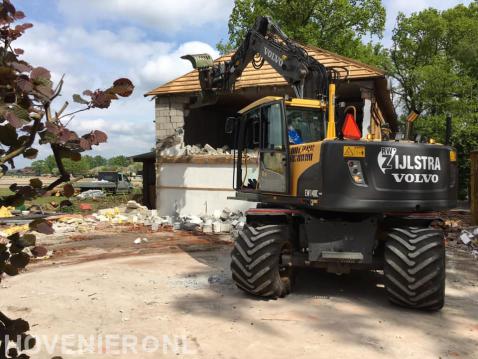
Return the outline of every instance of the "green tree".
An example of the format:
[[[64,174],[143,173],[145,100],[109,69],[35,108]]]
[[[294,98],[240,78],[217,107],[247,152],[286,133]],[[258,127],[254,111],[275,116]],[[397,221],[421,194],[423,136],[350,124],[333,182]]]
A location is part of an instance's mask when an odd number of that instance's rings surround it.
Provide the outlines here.
[[[131,164],[132,161],[128,158],[126,156],[120,155],[121,156],[116,156],[109,159],[107,163],[109,166],[118,167],[126,167]]]
[[[107,163],[107,159],[99,155],[95,155],[92,160],[92,164],[93,168],[101,166],[105,166]]]
[[[70,159],[64,159],[63,162],[66,171],[67,171],[76,177],[79,176],[83,176],[87,174],[90,169],[87,159],[82,158],[82,159],[78,161],[74,161]]]
[[[37,176],[44,174],[49,174],[51,173],[45,161],[46,160],[36,160],[38,161],[33,161],[31,164],[31,166]]]
[[[45,158],[45,165],[46,165],[48,169],[48,173],[53,174],[54,174],[55,170],[57,170],[57,167],[55,159],[53,155],[50,155]]]
[[[478,52],[478,3],[474,2],[467,6],[461,5],[442,11],[429,9],[407,16],[399,14],[392,38],[393,46],[390,52],[392,64],[390,70],[398,85],[396,90],[404,110],[421,112],[421,116],[415,125],[416,131],[439,140],[444,141],[444,122],[447,115],[453,116],[453,145],[457,148],[460,173],[460,194],[462,198],[466,195],[469,179],[469,152],[478,146],[478,67],[476,59]]]
[[[288,36],[301,43],[316,46],[373,64],[383,66],[386,62],[386,51],[378,44],[364,44],[362,40],[368,36],[382,36],[384,30],[386,15],[381,0],[358,0],[354,1],[342,0],[235,0],[235,4],[228,23],[229,31],[229,38],[227,42],[218,44],[218,49],[223,53],[229,52],[240,44],[247,30],[252,27],[258,15],[269,15],[278,23]]]

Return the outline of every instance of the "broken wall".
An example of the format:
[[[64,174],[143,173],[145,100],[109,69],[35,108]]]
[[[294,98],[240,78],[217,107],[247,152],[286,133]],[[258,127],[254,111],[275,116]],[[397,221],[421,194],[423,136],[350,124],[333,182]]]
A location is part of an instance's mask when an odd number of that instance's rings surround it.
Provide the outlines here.
[[[216,104],[196,109],[191,106],[193,95],[164,95],[156,98],[156,135],[157,143],[156,180],[156,205],[161,215],[179,215],[202,214],[227,207],[233,210],[254,207],[253,203],[242,202],[226,199],[234,194],[232,182],[233,178],[233,168],[231,150],[234,146],[232,136],[224,132],[226,118],[234,115],[242,108],[252,102],[265,96],[277,96],[292,95],[289,87],[253,87],[237,91],[229,95],[221,96]],[[365,103],[373,103],[374,82],[369,80],[342,82],[337,89],[337,101],[344,101],[349,105],[354,105],[357,109],[357,122],[370,132],[374,132],[370,126],[370,112],[367,117],[363,111]],[[208,156],[215,157],[211,163],[203,159]],[[178,128],[184,129],[184,133],[179,134]],[[209,145],[209,149],[204,152],[205,145]],[[373,94],[367,98],[363,94]],[[169,147],[172,151],[163,151]],[[222,147],[221,151],[213,150]]]
[[[155,109],[156,139],[157,140],[161,140],[174,134],[176,129],[184,126],[184,118],[188,113],[186,106],[190,101],[188,96],[163,96],[156,98]]]

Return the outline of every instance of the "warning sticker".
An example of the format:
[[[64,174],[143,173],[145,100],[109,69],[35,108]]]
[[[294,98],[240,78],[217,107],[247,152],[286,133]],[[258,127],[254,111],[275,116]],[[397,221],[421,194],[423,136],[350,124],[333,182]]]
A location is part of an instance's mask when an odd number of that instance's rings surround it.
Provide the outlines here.
[[[343,151],[343,157],[357,157],[364,158],[365,156],[365,146],[344,146]]]

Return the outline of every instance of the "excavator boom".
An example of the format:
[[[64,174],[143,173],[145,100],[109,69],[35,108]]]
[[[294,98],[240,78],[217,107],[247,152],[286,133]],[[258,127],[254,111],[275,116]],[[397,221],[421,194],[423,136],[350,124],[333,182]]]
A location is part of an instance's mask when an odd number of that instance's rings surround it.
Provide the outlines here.
[[[241,75],[248,64],[252,62],[257,70],[266,61],[291,85],[297,98],[323,99],[327,98],[329,82],[337,78],[338,72],[333,69],[327,69],[318,61],[311,56],[301,47],[288,38],[276,24],[268,17],[258,17],[254,26],[247,33],[242,43],[228,61],[213,63],[212,59],[208,54],[186,55],[181,58],[191,61],[193,67],[199,71],[199,77],[203,98],[209,98],[233,91],[235,82]]]

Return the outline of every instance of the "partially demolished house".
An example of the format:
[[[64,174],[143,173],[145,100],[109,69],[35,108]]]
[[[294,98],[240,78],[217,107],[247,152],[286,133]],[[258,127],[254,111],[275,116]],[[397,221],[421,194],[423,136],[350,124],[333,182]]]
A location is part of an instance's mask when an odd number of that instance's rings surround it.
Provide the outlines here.
[[[191,107],[200,91],[197,70],[192,71],[149,92],[144,96],[153,96],[155,100],[155,115],[157,146],[156,154],[147,157],[156,157],[155,166],[149,161],[149,172],[156,171],[147,178],[156,178],[156,183],[145,183],[146,188],[156,187],[155,197],[149,189],[147,194],[149,205],[158,209],[161,215],[212,214],[225,208],[239,210],[251,207],[251,203],[230,200],[226,198],[233,195],[233,157],[231,153],[233,145],[232,136],[224,133],[226,118],[252,102],[265,96],[293,96],[292,91],[284,79],[266,62],[258,71],[250,64],[236,83],[235,92],[220,97],[216,104],[200,108]],[[348,79],[338,85],[336,93],[337,101],[344,101],[357,107],[357,124],[368,128],[363,133],[372,133],[380,138],[380,127],[387,122],[393,131],[396,127],[396,118],[385,73],[381,70],[315,47],[305,46],[306,51],[327,67],[332,66],[345,67],[349,73]],[[216,61],[228,60],[230,55],[219,57]]]

